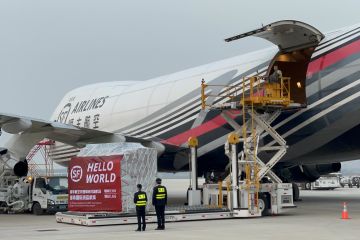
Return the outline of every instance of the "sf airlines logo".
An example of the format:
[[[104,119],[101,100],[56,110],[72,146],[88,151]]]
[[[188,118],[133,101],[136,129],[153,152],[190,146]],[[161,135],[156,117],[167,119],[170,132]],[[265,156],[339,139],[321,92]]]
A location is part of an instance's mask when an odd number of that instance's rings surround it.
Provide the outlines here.
[[[81,167],[77,165],[78,166],[73,166],[71,169],[70,174],[71,180],[74,182],[79,182],[81,180],[83,173],[83,171]]]
[[[79,101],[76,103],[69,103],[75,100],[75,97],[70,99],[70,102],[65,105],[60,112],[57,119],[57,122],[64,123],[66,123],[68,118],[69,114],[74,114],[79,113],[86,112],[90,110],[100,109],[101,108],[105,105],[106,101],[106,99],[110,97],[109,96],[105,96],[103,97],[95,98],[87,100]],[[71,107],[74,106],[73,108]]]
[[[67,103],[63,108],[58,116],[57,122],[64,123],[66,123],[68,117],[71,109],[71,103]]]

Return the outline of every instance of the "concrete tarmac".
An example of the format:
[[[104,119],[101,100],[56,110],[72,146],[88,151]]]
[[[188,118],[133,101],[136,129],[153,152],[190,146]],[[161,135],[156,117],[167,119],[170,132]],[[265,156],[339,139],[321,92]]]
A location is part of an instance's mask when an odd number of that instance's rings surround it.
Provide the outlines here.
[[[155,224],[148,224],[146,232],[134,232],[136,226],[132,225],[93,227],[87,227],[55,223],[55,217],[50,215],[38,216],[33,216],[29,214],[0,215],[0,239],[45,239],[58,240],[73,239],[95,239],[99,240],[122,239],[165,239],[169,240],[184,239],[204,239],[208,240],[215,239],[263,239],[292,240],[299,239],[306,240],[314,239],[318,240],[343,239],[360,239],[360,189],[354,189],[345,188],[326,191],[301,191],[302,201],[295,203],[299,207],[290,210],[285,214],[253,219],[238,219],[168,223],[165,231],[155,231]],[[178,201],[185,194],[177,191],[186,185],[182,181],[172,180],[167,182],[170,194]],[[351,220],[341,220],[342,204],[346,200]]]

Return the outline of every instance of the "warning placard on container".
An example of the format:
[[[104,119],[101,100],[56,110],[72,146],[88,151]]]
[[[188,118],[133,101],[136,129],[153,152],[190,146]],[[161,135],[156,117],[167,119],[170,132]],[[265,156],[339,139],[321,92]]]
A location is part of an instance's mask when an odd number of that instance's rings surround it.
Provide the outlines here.
[[[122,211],[121,190],[120,163],[122,159],[121,155],[116,156],[108,156],[86,157],[75,157],[71,159],[69,170],[69,175],[68,179],[69,183],[69,198],[68,207],[69,211],[91,212],[102,211],[114,211],[118,212]]]

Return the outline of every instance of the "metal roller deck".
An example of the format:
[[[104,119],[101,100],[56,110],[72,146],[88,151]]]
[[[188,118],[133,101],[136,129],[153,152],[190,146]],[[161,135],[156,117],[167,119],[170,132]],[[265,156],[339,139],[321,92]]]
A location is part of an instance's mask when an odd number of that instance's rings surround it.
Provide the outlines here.
[[[60,213],[56,213],[56,221],[59,223],[65,223],[86,226],[93,226],[116,225],[133,224],[137,224],[137,218],[135,212],[127,213],[119,213],[99,212],[93,213],[71,212],[66,212]],[[192,221],[201,220],[228,219],[233,217],[230,210],[226,208],[211,207],[197,206],[182,206],[180,207],[169,207],[166,209],[165,216],[166,222]],[[155,212],[151,210],[146,216],[147,223],[156,223],[157,220]]]

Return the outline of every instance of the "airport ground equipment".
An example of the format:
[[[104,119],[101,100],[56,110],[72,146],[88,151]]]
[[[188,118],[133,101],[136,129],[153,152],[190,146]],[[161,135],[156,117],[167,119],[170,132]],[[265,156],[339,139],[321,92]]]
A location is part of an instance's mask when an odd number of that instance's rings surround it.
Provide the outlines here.
[[[38,143],[31,149],[26,157],[28,164],[29,172],[31,176],[39,176],[43,175],[48,176],[52,176],[54,173],[54,164],[52,160],[49,155],[51,147],[55,144],[53,140],[44,139]],[[40,157],[43,161],[39,163],[33,160],[36,156],[40,156]]]
[[[77,225],[88,226],[120,225],[133,224],[137,224],[137,218],[135,212],[122,213],[112,213],[106,212],[88,213],[68,212],[62,213],[60,212],[55,214],[57,223],[65,223]],[[223,208],[204,206],[177,206],[175,207],[166,207],[166,211],[165,218],[166,222],[192,221],[201,220],[228,219],[232,218],[231,212],[227,208]],[[146,223],[157,223],[157,218],[154,209],[152,209],[146,213]]]
[[[321,190],[319,189],[326,190],[333,190],[336,188],[340,188],[341,186],[340,177],[336,174],[329,174],[327,175],[321,176],[320,178],[313,182],[309,183],[305,183],[304,186],[305,190]]]
[[[31,212],[36,215],[40,215],[45,212],[49,213],[53,213],[67,210],[68,197],[67,190],[67,176],[59,176],[43,177],[39,176],[35,177],[30,176],[17,178],[13,176],[4,176],[1,178],[0,193],[0,210],[4,212],[14,213],[23,212]]]
[[[190,187],[188,193],[188,205],[191,206],[197,206],[201,205],[201,191],[198,187],[197,174],[197,155],[198,139],[194,137],[190,137],[188,140],[188,145],[190,149],[190,155],[189,160],[190,158],[190,166],[191,178]]]
[[[352,176],[348,177],[344,176],[345,177],[340,177],[340,185],[343,189],[346,185],[347,186],[350,188],[355,187],[360,188],[360,176]]]
[[[351,176],[350,179],[352,186],[357,186],[355,187],[360,188],[360,177],[358,176]]]
[[[31,164],[28,159],[19,161],[12,158],[7,149],[0,149],[0,211],[7,212],[32,212],[35,214],[40,214],[44,212],[49,212],[66,211],[68,199],[67,190],[67,176],[41,176],[34,168],[33,171],[29,171],[30,166],[38,166],[35,164]],[[28,155],[30,159],[44,146],[48,146],[49,142],[47,140],[39,142]],[[35,175],[31,175],[31,172],[36,173]],[[51,174],[48,170],[47,173]]]
[[[279,214],[284,207],[293,207],[292,185],[288,183],[282,183],[282,180],[271,170],[281,159],[286,153],[287,147],[286,142],[270,124],[279,116],[282,111],[298,107],[298,104],[292,102],[290,96],[290,78],[284,77],[280,77],[278,82],[272,83],[268,83],[266,78],[259,76],[243,77],[242,86],[235,86],[207,85],[203,79],[201,93],[202,109],[205,111],[220,111],[221,115],[234,130],[228,137],[225,147],[225,151],[230,160],[230,174],[228,178],[231,180],[231,186],[229,206],[234,217],[251,217],[260,216],[267,212],[274,214]],[[263,151],[272,152],[271,158],[264,161],[258,156]],[[261,146],[260,142],[266,135],[273,139],[266,144]],[[222,88],[219,94],[211,94],[211,88],[218,88]],[[228,101],[220,103],[215,100],[221,97],[226,98]],[[242,151],[238,154],[237,147],[242,146]]]

